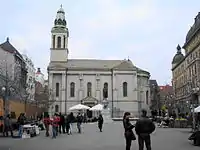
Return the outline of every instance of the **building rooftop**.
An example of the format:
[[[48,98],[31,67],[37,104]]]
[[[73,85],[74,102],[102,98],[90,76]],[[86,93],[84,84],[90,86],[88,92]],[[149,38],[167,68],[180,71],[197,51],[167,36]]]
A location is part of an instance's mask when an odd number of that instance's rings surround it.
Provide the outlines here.
[[[50,62],[49,67],[51,69],[55,69],[60,67],[61,68],[67,68],[71,70],[81,69],[101,70],[112,70],[110,69],[125,71],[135,71],[142,72],[148,74],[150,73],[146,71],[136,67],[137,66],[134,66],[131,60],[110,60],[92,59],[68,59],[68,61],[66,62]]]
[[[1,44],[0,43],[0,47],[4,50],[9,52],[12,53],[16,54],[19,58],[23,60],[23,57],[22,56],[16,48],[9,42],[9,38],[7,38],[6,42],[5,42]]]

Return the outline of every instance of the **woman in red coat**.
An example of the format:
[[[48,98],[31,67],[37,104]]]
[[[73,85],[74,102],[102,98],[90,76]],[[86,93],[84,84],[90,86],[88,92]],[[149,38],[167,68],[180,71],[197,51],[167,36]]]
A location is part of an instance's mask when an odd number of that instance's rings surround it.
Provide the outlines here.
[[[56,138],[58,131],[57,133],[59,119],[57,116],[57,114],[55,114],[51,123],[52,125],[52,135],[53,133],[52,138]]]
[[[50,136],[49,135],[49,126],[51,123],[49,116],[48,114],[47,117],[46,116],[43,120],[46,130],[46,137]]]

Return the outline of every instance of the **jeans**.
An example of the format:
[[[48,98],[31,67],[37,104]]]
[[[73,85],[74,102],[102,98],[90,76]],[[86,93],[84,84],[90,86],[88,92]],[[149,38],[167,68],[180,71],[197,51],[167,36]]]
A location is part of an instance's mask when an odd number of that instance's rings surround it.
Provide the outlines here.
[[[70,123],[69,126],[69,130],[68,134],[72,134],[72,123]]]
[[[57,134],[57,127],[53,126],[52,129],[52,138],[56,138]]]
[[[45,124],[46,131],[46,135],[48,138],[49,134],[49,125],[47,124]]]
[[[77,124],[78,132],[79,133],[81,133],[81,123],[78,122]]]
[[[19,125],[18,135],[21,139],[23,132],[23,125]]]
[[[59,132],[61,135],[62,132],[65,133],[65,124],[63,123],[59,125]]]
[[[4,129],[3,134],[4,136],[8,136],[8,131],[10,131],[12,137],[13,135],[12,127],[10,126],[5,126]]]
[[[132,140],[128,138],[126,138],[126,150],[130,150],[132,142]]]
[[[144,144],[145,142],[146,148],[147,150],[151,150],[151,142],[150,135],[142,136],[139,135],[138,138],[139,150],[144,150]]]

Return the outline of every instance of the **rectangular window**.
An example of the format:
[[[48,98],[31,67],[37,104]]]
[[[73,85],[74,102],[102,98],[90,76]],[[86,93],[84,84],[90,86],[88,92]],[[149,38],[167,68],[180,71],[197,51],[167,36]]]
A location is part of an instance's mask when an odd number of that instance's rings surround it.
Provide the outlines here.
[[[195,76],[197,73],[197,69],[195,68],[197,68],[195,63],[194,66],[194,72]]]
[[[60,96],[59,95],[59,83],[56,83],[56,97]]]
[[[52,40],[53,44],[53,48],[55,48],[55,37],[57,36],[53,35],[52,39],[53,37],[53,42]]]

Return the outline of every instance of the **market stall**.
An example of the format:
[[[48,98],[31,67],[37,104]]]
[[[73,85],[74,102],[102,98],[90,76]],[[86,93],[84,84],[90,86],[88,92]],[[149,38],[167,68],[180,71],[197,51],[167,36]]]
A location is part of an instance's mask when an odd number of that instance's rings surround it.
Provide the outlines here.
[[[36,125],[27,124],[23,126],[23,131],[22,138],[29,138],[34,137],[40,134],[39,127]]]

